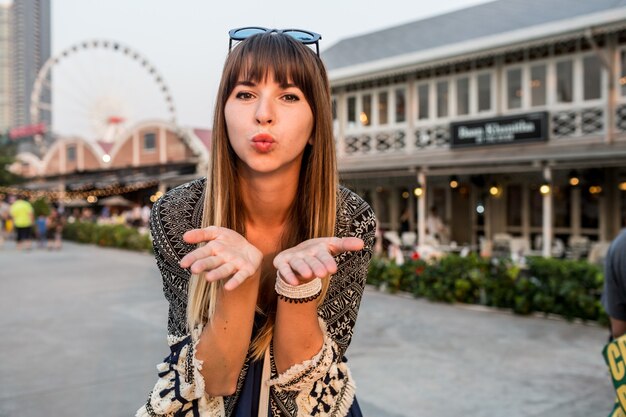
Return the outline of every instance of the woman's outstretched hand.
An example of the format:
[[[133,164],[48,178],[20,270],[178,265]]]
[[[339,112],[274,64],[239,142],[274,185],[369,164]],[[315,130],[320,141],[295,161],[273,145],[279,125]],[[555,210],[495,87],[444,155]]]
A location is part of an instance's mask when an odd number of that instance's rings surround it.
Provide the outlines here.
[[[263,255],[256,247],[251,244],[240,234],[230,229],[214,226],[190,230],[184,233],[183,240],[191,245],[206,242],[206,245],[192,251],[182,258],[179,264],[183,268],[189,268],[193,274],[199,274],[205,271],[205,279],[210,282],[229,278],[223,287],[227,290],[233,290],[256,272],[260,267]]]
[[[309,281],[317,277],[323,277],[333,274],[337,271],[337,266],[333,257],[344,252],[361,250],[364,245],[363,240],[355,237],[338,238],[336,237],[328,237],[326,238],[317,238],[307,240],[292,248],[282,251],[274,258],[273,265],[277,269],[284,280],[291,285],[298,285]]]

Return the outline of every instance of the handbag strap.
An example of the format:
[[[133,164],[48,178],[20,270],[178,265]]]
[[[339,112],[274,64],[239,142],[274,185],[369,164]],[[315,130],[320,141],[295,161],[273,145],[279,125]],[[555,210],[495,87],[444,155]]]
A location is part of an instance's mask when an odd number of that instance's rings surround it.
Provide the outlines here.
[[[268,383],[271,376],[270,349],[269,345],[265,351],[263,363],[263,368],[261,380],[261,385],[260,392],[258,413],[258,417],[268,417],[269,407],[269,387]]]

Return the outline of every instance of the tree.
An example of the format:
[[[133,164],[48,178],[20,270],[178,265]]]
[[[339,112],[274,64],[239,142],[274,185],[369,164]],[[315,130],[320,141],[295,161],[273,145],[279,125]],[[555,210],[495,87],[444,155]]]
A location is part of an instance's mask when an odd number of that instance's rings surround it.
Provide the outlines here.
[[[6,134],[0,136],[0,186],[7,186],[19,183],[23,178],[8,171],[9,166],[15,161],[15,156],[17,152],[17,147],[16,143],[10,140]]]

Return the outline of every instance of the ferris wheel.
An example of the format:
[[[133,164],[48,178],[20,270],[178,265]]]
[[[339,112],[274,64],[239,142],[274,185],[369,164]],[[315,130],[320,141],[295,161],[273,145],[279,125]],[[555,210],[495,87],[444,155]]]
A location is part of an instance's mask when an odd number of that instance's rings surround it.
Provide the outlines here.
[[[145,56],[133,49],[116,41],[96,39],[78,43],[69,47],[47,60],[39,72],[32,90],[30,112],[32,124],[49,122],[48,130],[54,136],[76,136],[93,141],[114,142],[128,128],[141,121],[150,120],[164,120],[176,124],[176,111],[172,95],[162,76],[156,68]],[[35,137],[37,142],[42,146],[42,137]]]

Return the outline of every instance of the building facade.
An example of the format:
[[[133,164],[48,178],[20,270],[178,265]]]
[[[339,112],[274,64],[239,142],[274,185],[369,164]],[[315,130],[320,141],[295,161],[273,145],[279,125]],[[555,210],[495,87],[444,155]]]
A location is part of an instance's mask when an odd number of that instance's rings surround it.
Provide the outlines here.
[[[31,124],[30,115],[30,100],[33,86],[38,73],[51,54],[51,9],[50,0],[14,0],[12,6],[12,92],[11,99],[13,110],[11,126],[23,126]],[[45,122],[47,126],[51,126],[52,116],[52,111],[43,113],[40,121]],[[52,98],[49,89],[45,97],[41,97],[41,101],[52,105]]]
[[[118,194],[124,194],[135,203],[147,203],[150,196],[206,174],[208,167],[211,131],[204,129],[181,128],[169,122],[152,120],[140,122],[121,134],[116,142],[92,141],[77,137],[58,137],[41,158],[33,153],[22,152],[17,155],[17,160],[10,169],[16,174],[26,177],[29,181],[18,190],[7,187],[0,189],[0,193],[24,193],[32,197],[45,196],[52,201],[85,200],[89,197],[100,197]]]
[[[500,0],[341,41],[323,53],[331,81],[339,165],[342,180],[371,202],[383,229],[415,231],[421,243],[427,237],[426,220],[428,209],[435,206],[450,230],[450,241],[471,246],[503,236],[523,238],[530,248],[548,255],[577,241],[600,242],[611,240],[626,223],[626,6],[607,0]],[[407,222],[401,222],[402,213],[409,213]]]
[[[12,117],[12,107],[11,103],[12,91],[12,85],[11,81],[12,75],[12,54],[11,41],[12,37],[11,10],[11,6],[6,4],[0,4],[0,132],[4,132],[11,127]]]

